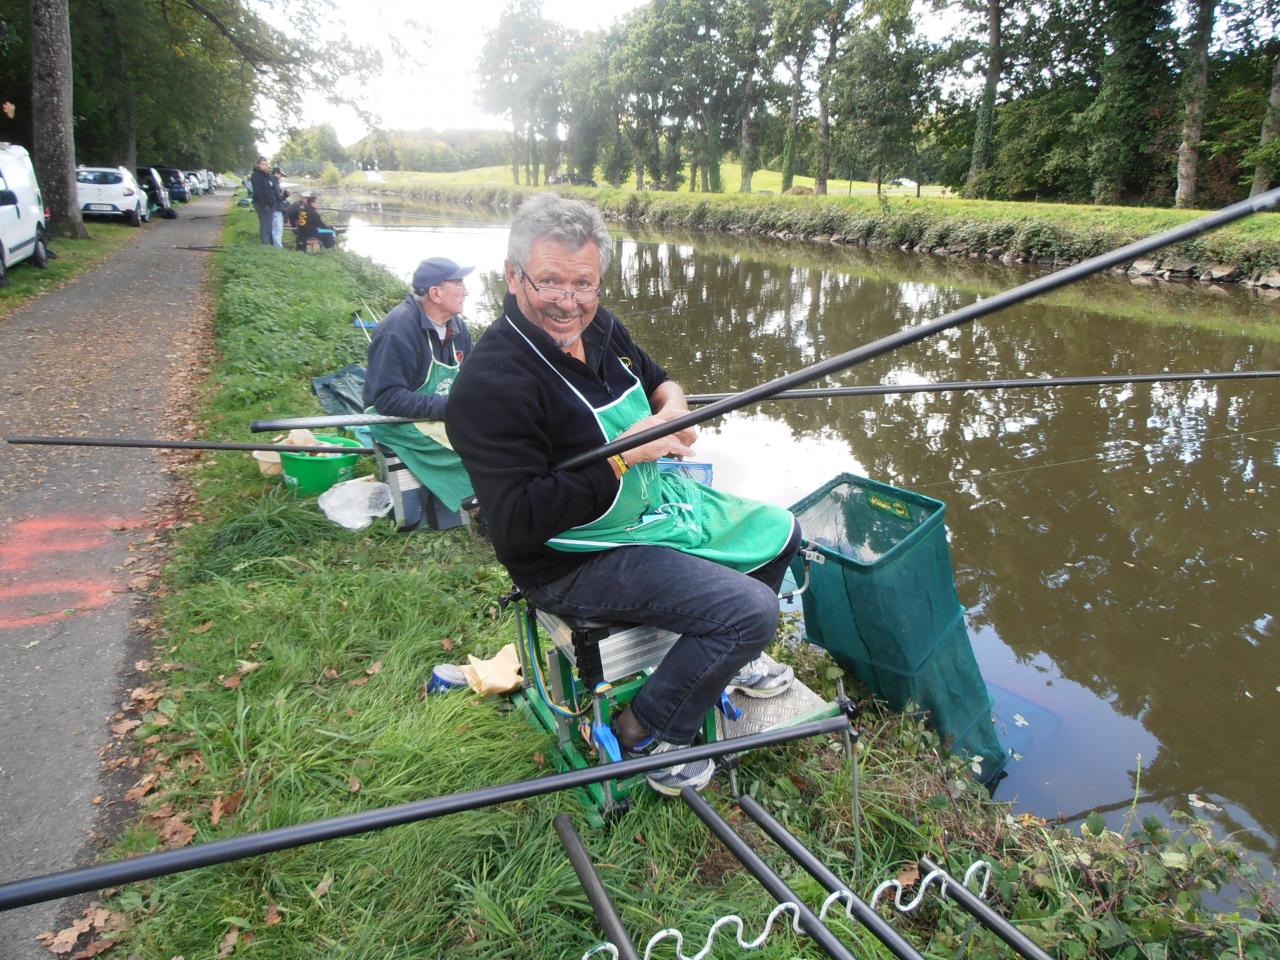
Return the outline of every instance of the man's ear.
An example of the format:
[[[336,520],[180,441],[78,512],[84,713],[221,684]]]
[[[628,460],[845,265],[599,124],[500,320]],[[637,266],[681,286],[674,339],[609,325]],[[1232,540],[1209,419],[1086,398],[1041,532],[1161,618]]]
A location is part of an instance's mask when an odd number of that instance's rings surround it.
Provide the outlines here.
[[[513,293],[519,286],[519,278],[515,262],[508,260],[504,262],[504,272],[508,291]]]

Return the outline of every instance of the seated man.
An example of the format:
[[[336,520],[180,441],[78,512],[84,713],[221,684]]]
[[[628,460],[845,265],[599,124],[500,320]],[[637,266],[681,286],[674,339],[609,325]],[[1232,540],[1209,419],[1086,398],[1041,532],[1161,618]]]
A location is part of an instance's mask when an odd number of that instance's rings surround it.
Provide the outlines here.
[[[460,314],[467,294],[464,277],[474,269],[441,257],[421,261],[412,278],[412,292],[379,322],[369,347],[363,398],[370,413],[412,418],[413,423],[372,425],[373,438],[391,448],[415,476],[451,510],[457,512],[462,501],[473,494],[471,484],[461,461],[450,445],[443,423],[452,385],[463,360],[472,350],[472,338]]]
[[[512,225],[507,252],[505,314],[488,329],[457,379],[446,415],[448,434],[465,465],[487,516],[497,556],[532,603],[552,613],[665,628],[683,634],[614,724],[619,743],[631,757],[690,744],[723,691],[732,685],[753,696],[774,696],[791,684],[792,670],[757,659],[776,632],[780,612],[776,592],[799,543],[799,529],[788,510],[724,494],[657,467],[660,456],[690,456],[696,432],[691,427],[571,471],[557,466],[568,458],[688,412],[683,391],[633,340],[621,323],[598,303],[602,278],[613,249],[600,212],[580,201],[541,193],[523,202]],[[653,788],[670,795],[706,785],[715,770],[712,760],[676,765],[647,775]]]
[[[334,230],[324,222],[316,206],[318,197],[313,192],[303,196],[303,205],[297,216],[296,245],[298,250],[306,250],[309,239],[317,239],[324,248],[333,248],[337,242]]]

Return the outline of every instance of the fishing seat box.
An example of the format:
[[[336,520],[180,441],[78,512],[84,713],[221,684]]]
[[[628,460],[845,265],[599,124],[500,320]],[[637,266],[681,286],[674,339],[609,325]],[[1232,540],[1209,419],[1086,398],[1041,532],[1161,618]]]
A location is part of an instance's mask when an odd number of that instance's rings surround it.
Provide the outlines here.
[[[461,512],[451,510],[431,491],[420,482],[398,456],[388,447],[380,443],[374,443],[375,457],[378,467],[380,479],[387,484],[390,490],[393,518],[398,531],[409,532],[425,525],[430,530],[448,530],[462,525],[467,522]]]

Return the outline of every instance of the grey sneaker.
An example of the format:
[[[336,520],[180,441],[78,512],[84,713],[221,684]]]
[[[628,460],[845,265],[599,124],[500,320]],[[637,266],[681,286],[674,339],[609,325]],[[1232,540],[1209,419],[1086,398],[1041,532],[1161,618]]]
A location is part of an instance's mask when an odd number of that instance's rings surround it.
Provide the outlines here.
[[[747,696],[755,698],[771,698],[784,693],[794,681],[794,672],[791,666],[778,663],[765,655],[746,663],[727,684],[730,689],[736,689]]]
[[[655,791],[668,796],[678,796],[683,788],[691,787],[698,792],[709,783],[715,771],[715,763],[710,759],[704,759],[651,771],[645,775],[646,780]],[[624,757],[631,758],[664,753],[673,750],[681,749],[680,745],[649,739],[624,752]]]

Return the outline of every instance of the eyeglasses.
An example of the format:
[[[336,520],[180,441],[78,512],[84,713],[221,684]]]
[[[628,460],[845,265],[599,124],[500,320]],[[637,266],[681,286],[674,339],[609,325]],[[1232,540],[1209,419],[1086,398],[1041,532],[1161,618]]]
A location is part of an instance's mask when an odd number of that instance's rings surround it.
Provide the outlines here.
[[[530,278],[523,267],[517,263],[516,265],[522,278],[539,298],[543,303],[558,303],[567,298],[572,299],[577,305],[586,305],[598,299],[602,288],[579,288],[572,291],[554,287],[538,285]]]

